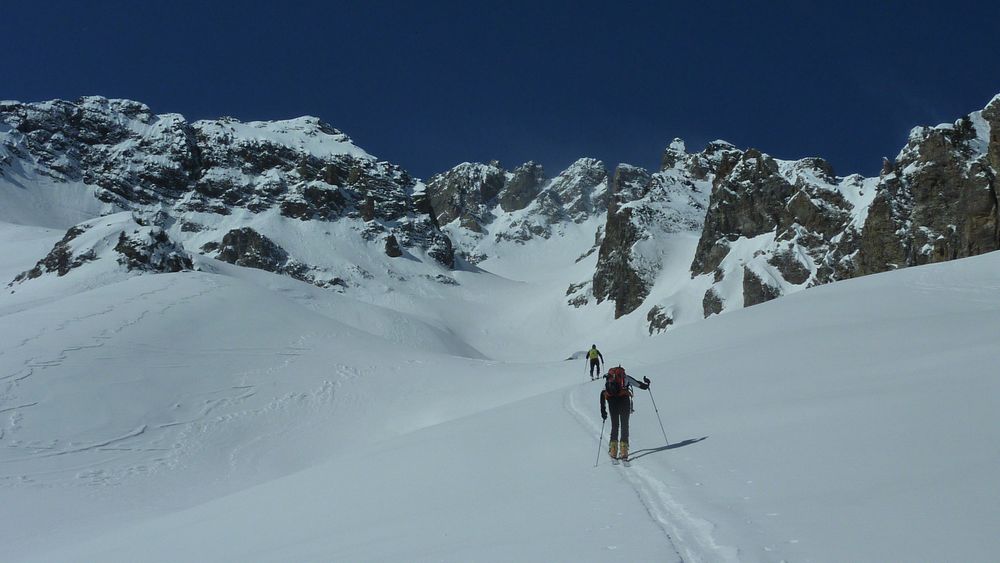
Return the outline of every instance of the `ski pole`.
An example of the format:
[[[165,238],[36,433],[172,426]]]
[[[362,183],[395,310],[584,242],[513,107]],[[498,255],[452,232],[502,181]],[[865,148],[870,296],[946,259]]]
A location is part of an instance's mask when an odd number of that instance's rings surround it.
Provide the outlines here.
[[[601,449],[603,440],[603,432],[605,427],[606,419],[602,420],[602,426],[598,449],[597,458],[595,462],[595,467],[597,467],[599,463],[601,453]]]
[[[650,396],[661,428],[661,432],[662,432],[667,446],[671,445],[670,444],[667,438],[658,409],[650,389],[647,386],[647,391],[649,391]]]

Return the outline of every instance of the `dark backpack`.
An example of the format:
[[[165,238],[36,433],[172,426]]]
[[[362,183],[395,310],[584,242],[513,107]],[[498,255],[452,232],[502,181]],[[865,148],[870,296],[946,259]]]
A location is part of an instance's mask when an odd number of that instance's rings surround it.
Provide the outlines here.
[[[609,397],[624,396],[628,394],[628,390],[625,370],[620,366],[610,368],[606,376],[606,380],[605,389]]]

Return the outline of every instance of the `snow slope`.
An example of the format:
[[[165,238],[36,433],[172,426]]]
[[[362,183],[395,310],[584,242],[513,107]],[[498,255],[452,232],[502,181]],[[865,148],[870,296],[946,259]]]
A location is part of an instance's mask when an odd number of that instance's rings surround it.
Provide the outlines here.
[[[549,255],[529,246],[515,260],[481,264],[491,272],[456,271],[457,286],[415,280],[378,288],[358,300],[275,275],[202,259],[202,272],[132,276],[90,285],[83,270],[5,290],[0,300],[0,537],[6,561],[775,561],[992,560],[998,551],[1000,435],[995,327],[1000,319],[1000,253],[818,287],[758,306],[675,328],[652,339],[636,314],[610,325],[610,308],[568,309],[550,295],[565,291],[564,268],[592,269],[594,257],[575,263],[593,242],[582,238]],[[612,467],[599,451],[598,385],[585,379],[583,362],[563,360],[594,341],[610,362],[653,380],[652,393],[638,392],[632,426],[633,467]],[[0,272],[23,272],[63,233],[0,223]],[[656,400],[670,445],[666,448],[652,401]]]

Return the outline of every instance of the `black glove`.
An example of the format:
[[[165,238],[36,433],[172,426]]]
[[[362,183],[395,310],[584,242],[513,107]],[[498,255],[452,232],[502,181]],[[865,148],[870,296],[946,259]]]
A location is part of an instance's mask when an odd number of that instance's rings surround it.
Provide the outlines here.
[[[647,388],[650,384],[651,383],[648,377],[644,377],[643,380],[644,382],[647,386]]]
[[[602,420],[606,420],[607,419],[607,415],[606,411],[601,410],[603,411],[601,411]]]

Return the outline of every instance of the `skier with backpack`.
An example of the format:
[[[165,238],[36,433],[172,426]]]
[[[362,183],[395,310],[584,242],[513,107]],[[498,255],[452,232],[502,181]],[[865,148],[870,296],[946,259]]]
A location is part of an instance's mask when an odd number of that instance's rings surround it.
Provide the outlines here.
[[[605,387],[600,396],[600,405],[602,420],[606,420],[610,410],[611,418],[611,425],[609,449],[609,456],[614,460],[621,460],[628,461],[629,443],[629,418],[631,410],[631,389],[633,384],[644,390],[649,388],[650,384],[649,378],[645,377],[640,381],[626,374],[625,370],[620,365],[607,370]]]
[[[595,345],[597,344],[593,344],[591,349],[587,352],[586,357],[589,361],[589,373],[591,381],[595,380],[600,373],[600,364],[604,361],[602,355]]]

